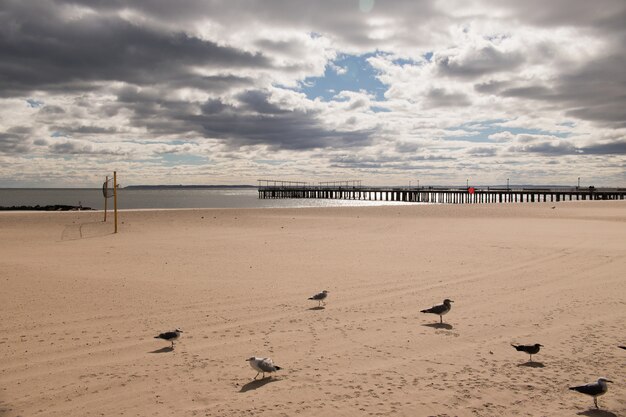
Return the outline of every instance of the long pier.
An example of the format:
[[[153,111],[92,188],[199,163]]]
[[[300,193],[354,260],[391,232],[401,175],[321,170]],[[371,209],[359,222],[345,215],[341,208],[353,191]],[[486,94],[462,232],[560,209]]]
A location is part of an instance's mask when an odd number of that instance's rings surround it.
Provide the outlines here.
[[[336,199],[382,201],[429,203],[462,204],[529,202],[552,202],[586,200],[626,200],[626,188],[564,187],[553,188],[495,187],[401,187],[383,187],[363,186],[359,180],[326,182],[316,184],[303,182],[272,180],[259,180],[258,191],[259,199]]]

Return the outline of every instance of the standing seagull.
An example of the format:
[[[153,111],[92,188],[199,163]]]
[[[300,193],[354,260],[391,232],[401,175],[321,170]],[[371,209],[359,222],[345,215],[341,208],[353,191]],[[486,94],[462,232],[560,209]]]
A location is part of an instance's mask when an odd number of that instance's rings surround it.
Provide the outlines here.
[[[181,329],[177,328],[173,331],[167,332],[162,333],[157,336],[153,337],[157,339],[161,339],[172,342],[171,343],[171,347],[173,350],[174,346],[174,341],[178,339],[183,331]]]
[[[325,306],[326,304],[324,300],[327,298],[328,294],[328,291],[326,290],[324,290],[308,298],[310,300],[317,300],[318,302],[318,307],[321,306],[322,302]]]
[[[263,373],[262,378],[265,378],[265,372],[270,373],[270,378],[272,372],[276,372],[282,368],[274,364],[271,358],[264,358],[252,357],[247,360],[252,368],[258,372],[254,378],[255,381],[259,374],[259,373]]]
[[[595,382],[579,386],[571,387],[568,389],[573,390],[581,393],[593,396],[596,409],[599,409],[597,402],[597,397],[605,394],[608,389],[607,382],[614,382],[602,377]]]
[[[436,314],[440,316],[440,323],[444,323],[442,321],[442,316],[448,313],[451,309],[451,304],[453,301],[449,299],[445,299],[442,304],[434,306],[428,309],[422,310],[420,311],[423,313],[429,313]]]
[[[543,345],[537,343],[533,345],[518,345],[510,344],[518,351],[527,352],[530,356],[530,362],[532,362],[532,355],[538,353]]]

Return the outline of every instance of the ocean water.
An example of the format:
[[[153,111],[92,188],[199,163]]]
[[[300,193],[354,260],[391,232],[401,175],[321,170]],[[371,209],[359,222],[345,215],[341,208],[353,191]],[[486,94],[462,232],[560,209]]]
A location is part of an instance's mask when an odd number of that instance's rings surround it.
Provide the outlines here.
[[[163,209],[186,208],[282,208],[315,207],[366,206],[396,205],[408,203],[379,201],[315,199],[259,199],[257,189],[161,189],[157,190],[125,189],[118,190],[118,209]],[[67,205],[80,205],[94,209],[104,209],[104,201],[102,190],[97,188],[89,189],[79,189],[75,188],[67,189],[50,188],[42,189],[16,189],[0,189],[0,206]],[[114,200],[110,197],[107,208],[112,209]]]

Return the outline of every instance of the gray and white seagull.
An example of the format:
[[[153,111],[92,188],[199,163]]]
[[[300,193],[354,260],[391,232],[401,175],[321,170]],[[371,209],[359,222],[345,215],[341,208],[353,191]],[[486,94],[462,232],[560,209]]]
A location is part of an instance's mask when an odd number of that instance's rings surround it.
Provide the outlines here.
[[[173,350],[174,346],[174,341],[178,339],[183,331],[181,329],[177,328],[173,331],[166,332],[159,334],[160,335],[153,337],[157,339],[162,339],[171,342],[171,347]]]
[[[613,382],[601,376],[596,382],[590,383],[583,385],[571,387],[569,389],[588,395],[593,396],[594,400],[594,404],[597,409],[599,408],[597,402],[597,397],[605,394],[608,389],[607,382],[611,383]]]
[[[448,313],[451,309],[451,304],[453,301],[449,299],[445,299],[442,304],[434,306],[428,309],[421,310],[422,313],[429,313],[436,314],[440,316],[440,323],[443,323],[442,318],[442,316]]]
[[[310,300],[317,300],[318,302],[318,307],[321,306],[322,302],[325,306],[326,304],[324,300],[327,298],[329,291],[325,290],[322,291],[308,298]]]
[[[254,378],[256,380],[260,372],[263,374],[262,378],[265,378],[265,372],[270,373],[270,378],[272,372],[275,372],[282,369],[282,368],[274,364],[271,358],[266,358],[252,357],[247,360],[252,368],[258,372]]]

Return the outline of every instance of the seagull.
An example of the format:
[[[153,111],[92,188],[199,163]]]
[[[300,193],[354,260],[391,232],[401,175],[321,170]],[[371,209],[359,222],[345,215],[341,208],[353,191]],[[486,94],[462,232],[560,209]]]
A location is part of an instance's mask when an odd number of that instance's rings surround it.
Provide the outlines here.
[[[174,341],[178,339],[183,331],[181,329],[177,328],[173,331],[166,332],[159,334],[160,335],[153,337],[157,339],[161,339],[172,342],[171,343],[171,347],[173,350],[174,346]]]
[[[538,353],[543,345],[537,343],[533,345],[518,345],[510,344],[518,351],[527,352],[530,356],[530,362],[532,362],[532,355]]]
[[[318,307],[321,306],[322,302],[325,306],[326,304],[324,300],[327,298],[328,294],[328,291],[326,290],[324,290],[308,298],[310,300],[316,300],[320,303],[318,303]]]
[[[445,299],[442,304],[434,306],[428,309],[422,310],[420,311],[423,313],[431,313],[436,314],[440,316],[440,323],[442,323],[442,317],[443,315],[448,313],[451,309],[451,304],[453,301],[449,299]]]
[[[265,372],[270,373],[270,378],[272,372],[275,372],[282,369],[282,368],[274,364],[271,358],[264,358],[252,357],[247,360],[252,368],[257,371],[257,373],[253,380],[256,380],[259,374],[259,373],[263,373],[262,378],[265,378]]]
[[[571,387],[568,389],[573,390],[581,393],[593,396],[596,409],[599,409],[597,402],[597,397],[605,394],[608,389],[607,382],[614,382],[602,377],[595,382],[579,386]]]

